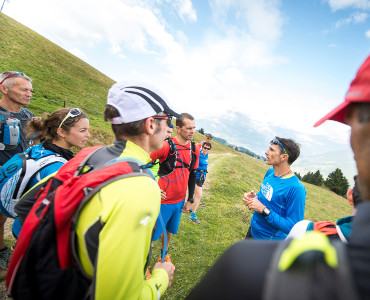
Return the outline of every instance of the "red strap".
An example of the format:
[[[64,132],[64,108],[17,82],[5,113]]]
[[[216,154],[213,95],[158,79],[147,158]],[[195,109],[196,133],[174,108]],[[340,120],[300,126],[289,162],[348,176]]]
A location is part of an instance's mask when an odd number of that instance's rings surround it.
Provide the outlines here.
[[[314,231],[319,231],[325,234],[326,235],[333,235],[338,234],[338,232],[335,224],[329,221],[321,221],[319,222],[314,222]]]

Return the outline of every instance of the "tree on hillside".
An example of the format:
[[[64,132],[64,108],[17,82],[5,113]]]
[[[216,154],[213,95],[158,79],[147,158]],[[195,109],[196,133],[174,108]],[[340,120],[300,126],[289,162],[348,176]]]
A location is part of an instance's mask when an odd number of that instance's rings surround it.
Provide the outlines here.
[[[324,179],[322,175],[318,169],[314,174],[313,176],[313,180],[312,184],[316,185],[317,186],[322,186],[324,182]]]
[[[300,174],[301,173],[294,172],[294,173],[300,181],[301,179],[302,181],[302,178]]]
[[[311,172],[309,172],[302,177],[302,181],[318,186],[322,186],[324,182],[324,179],[322,175],[318,169],[315,173]]]
[[[198,131],[199,133],[204,135],[204,129],[202,128],[201,127]]]
[[[326,187],[327,187],[332,191],[339,195],[344,196],[345,196],[347,191],[349,187],[349,183],[347,179],[339,168],[336,169],[336,170],[329,174],[325,182]]]
[[[313,176],[314,176],[313,172],[309,172],[307,173],[302,177],[302,181],[309,183],[312,183],[313,181]]]

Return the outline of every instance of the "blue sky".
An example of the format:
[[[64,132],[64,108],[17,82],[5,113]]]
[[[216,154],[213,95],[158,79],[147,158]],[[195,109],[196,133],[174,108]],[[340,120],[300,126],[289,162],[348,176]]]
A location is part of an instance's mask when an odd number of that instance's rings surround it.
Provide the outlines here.
[[[315,154],[313,149],[332,151],[342,147],[351,156],[348,144],[349,129],[344,125],[330,121],[314,129],[313,124],[325,114],[341,102],[350,83],[360,65],[370,53],[370,0],[289,0],[285,1],[271,0],[200,0],[196,1],[184,0],[103,0],[63,0],[8,0],[2,12],[24,24],[82,59],[116,81],[131,79],[145,81],[160,88],[178,111],[192,113],[198,120],[207,119],[215,122],[233,118],[237,112],[250,121],[249,125],[266,136],[266,142],[276,134],[276,127],[294,131],[294,135],[306,150],[304,155]],[[217,131],[217,127],[212,127],[213,133],[227,139],[224,131]],[[263,154],[251,144],[243,143],[252,150]],[[242,127],[238,136],[244,135]],[[326,137],[327,145],[321,140]]]

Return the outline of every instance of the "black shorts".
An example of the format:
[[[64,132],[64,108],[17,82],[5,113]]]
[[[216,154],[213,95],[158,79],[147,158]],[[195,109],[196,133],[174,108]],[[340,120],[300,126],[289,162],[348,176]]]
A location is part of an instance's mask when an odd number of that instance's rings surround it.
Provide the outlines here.
[[[196,185],[200,187],[202,187],[202,185],[203,185],[205,180],[200,179],[196,179]]]

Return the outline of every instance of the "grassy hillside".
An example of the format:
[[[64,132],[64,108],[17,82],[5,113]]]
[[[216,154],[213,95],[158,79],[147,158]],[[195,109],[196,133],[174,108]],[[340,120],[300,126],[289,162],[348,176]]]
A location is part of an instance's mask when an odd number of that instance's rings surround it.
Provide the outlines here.
[[[43,112],[51,112],[56,109],[63,107],[65,100],[66,106],[82,108],[89,116],[91,124],[94,129],[94,138],[90,140],[90,144],[112,141],[112,137],[109,130],[109,125],[102,121],[102,113],[104,109],[108,90],[114,81],[60,47],[51,42],[33,31],[5,15],[0,12],[0,72],[14,70],[23,72],[33,79],[33,83],[34,93],[28,108],[33,111],[35,115],[42,115]]]
[[[192,287],[226,248],[244,237],[252,214],[243,204],[242,199],[243,193],[252,189],[258,190],[267,168],[264,162],[238,152],[214,140],[210,156],[209,175],[205,184],[203,201],[207,203],[207,207],[199,208],[198,217],[201,222],[198,226],[188,220],[189,214],[183,214],[178,235],[174,237],[170,247],[170,254],[176,266],[176,272],[173,286],[165,295],[165,299],[183,299]],[[21,24],[0,13],[0,72],[7,70],[19,70],[32,77],[35,94],[29,107],[37,116],[63,106],[62,102],[54,101],[66,101],[68,106],[82,107],[89,114],[92,128],[92,137],[88,144],[110,143],[113,138],[110,132],[109,125],[102,120],[102,113],[105,104],[107,92],[113,81],[90,66]],[[345,199],[327,190],[305,183],[307,191],[306,210],[305,218],[316,221],[323,219],[334,221],[342,216],[350,214],[350,209]],[[153,253],[153,262],[159,257],[159,243],[155,242]],[[6,243],[10,245],[14,243],[9,228],[9,221]],[[199,141],[205,137],[196,132],[194,140]],[[2,271],[0,279],[4,279],[6,273]]]

